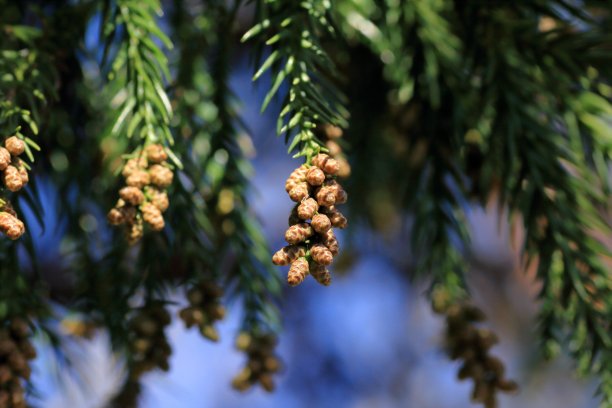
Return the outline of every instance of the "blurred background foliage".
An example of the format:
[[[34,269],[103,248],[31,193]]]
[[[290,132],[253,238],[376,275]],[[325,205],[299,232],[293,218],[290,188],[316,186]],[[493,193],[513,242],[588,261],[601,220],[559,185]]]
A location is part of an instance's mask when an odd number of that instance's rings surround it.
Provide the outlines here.
[[[512,339],[512,329],[537,331],[538,355],[549,358],[569,353],[579,374],[597,377],[597,403],[601,407],[612,407],[612,305],[610,269],[610,155],[612,151],[612,7],[608,1],[532,0],[528,1],[378,0],[262,0],[254,1],[192,0],[22,1],[0,0],[0,136],[24,139],[30,183],[19,193],[0,188],[2,212],[12,205],[28,231],[18,241],[0,238],[0,335],[15,340],[15,322],[27,318],[40,350],[52,350],[65,368],[81,374],[72,350],[76,337],[108,335],[112,350],[123,357],[124,369],[98,406],[136,406],[143,373],[155,369],[169,370],[174,322],[179,317],[209,340],[235,336],[248,361],[240,374],[270,390],[275,385],[266,374],[281,369],[273,348],[284,318],[290,343],[280,343],[288,374],[272,404],[301,406],[295,399],[323,406],[356,406],[358,400],[326,394],[326,387],[288,393],[303,382],[331,381],[337,393],[357,393],[348,384],[366,385],[346,376],[365,354],[347,355],[313,338],[333,331],[333,319],[306,315],[306,310],[349,322],[381,306],[387,315],[370,315],[346,336],[384,337],[368,345],[384,348],[397,337],[410,344],[409,334],[389,331],[398,319],[407,319],[413,329],[439,333],[446,340],[435,343],[459,363],[445,370],[471,380],[472,400],[488,407],[498,406],[495,390],[512,391],[515,387],[502,376],[503,364],[487,353],[496,337]],[[347,180],[349,230],[341,237],[342,252],[332,270],[339,280],[328,289],[307,287],[285,291],[278,271],[271,265],[268,239],[276,242],[290,210],[281,188],[291,169],[325,148],[317,130],[322,123],[344,128],[344,150],[353,171]],[[147,232],[137,246],[128,246],[122,234],[106,224],[105,214],[116,202],[123,162],[151,143],[163,144],[175,173],[163,232]],[[418,400],[423,391],[392,375],[392,360],[375,353],[391,375],[377,389],[393,388],[394,400],[370,400],[372,406],[443,406],[441,400]],[[367,293],[370,286],[381,300],[389,293],[398,305],[423,291],[441,320],[432,329],[434,318],[390,313]],[[0,406],[19,406],[14,385],[30,375],[14,367],[10,351],[0,350],[0,368],[8,366],[10,381],[0,375]],[[518,406],[542,406],[529,391],[529,377],[508,366],[526,392]],[[27,389],[29,402],[45,406],[35,387]],[[520,303],[535,298],[538,303],[521,318]],[[421,335],[411,347],[392,346],[392,350],[416,352]],[[227,304],[232,330],[220,324]],[[483,310],[498,335],[481,325]],[[295,160],[287,160],[280,134]],[[499,311],[513,307],[512,319]],[[468,406],[467,394],[455,406]],[[356,310],[339,308],[345,300]],[[362,285],[349,290],[351,278]],[[502,253],[511,261],[494,261]],[[267,116],[255,116],[261,105]],[[490,245],[501,238],[501,250]],[[501,301],[489,295],[504,292]]]

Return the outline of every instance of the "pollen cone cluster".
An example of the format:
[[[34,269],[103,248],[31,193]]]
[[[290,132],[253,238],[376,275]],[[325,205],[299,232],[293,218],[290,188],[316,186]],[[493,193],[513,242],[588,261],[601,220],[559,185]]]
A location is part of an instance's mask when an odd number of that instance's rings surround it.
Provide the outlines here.
[[[179,316],[184,322],[188,329],[196,325],[203,336],[213,341],[219,341],[219,336],[218,331],[214,326],[215,322],[223,319],[225,315],[225,309],[221,302],[221,298],[223,294],[222,288],[212,282],[205,281],[189,289],[185,295],[190,305],[180,310]]]
[[[173,180],[173,173],[167,163],[167,154],[162,145],[153,144],[146,147],[139,156],[128,160],[124,166],[122,172],[126,186],[119,191],[120,198],[114,208],[110,210],[107,217],[110,224],[115,225],[126,225],[126,240],[132,245],[138,242],[143,235],[145,224],[153,231],[161,231],[165,225],[163,214],[169,206],[169,202],[166,190]]]
[[[277,341],[276,337],[272,334],[254,335],[250,333],[241,333],[236,340],[236,347],[247,354],[248,360],[246,365],[232,381],[232,387],[240,391],[245,391],[258,382],[267,392],[272,392],[275,387],[273,375],[280,370],[281,364],[277,356],[275,356],[274,351]]]
[[[291,286],[299,285],[310,273],[320,284],[327,285],[331,284],[331,277],[327,268],[333,261],[339,250],[338,242],[334,233],[334,228],[345,228],[347,224],[346,218],[336,209],[336,205],[345,203],[347,199],[347,194],[334,177],[339,172],[339,165],[337,161],[325,154],[319,154],[312,159],[312,165],[303,165],[292,172],[286,183],[286,190],[292,200],[297,203],[289,218],[289,227],[285,234],[285,239],[289,245],[285,246],[274,254],[272,260],[275,265],[283,266],[290,265],[287,280]]]
[[[515,382],[504,377],[505,368],[501,360],[489,354],[490,348],[498,342],[498,338],[491,330],[477,327],[477,323],[485,319],[483,312],[478,308],[468,303],[452,304],[443,311],[437,310],[446,315],[446,348],[452,360],[461,360],[463,363],[457,375],[460,380],[471,378],[474,383],[471,397],[474,402],[480,403],[487,408],[497,408],[496,392],[500,391],[505,392],[514,392],[519,389]]]
[[[169,371],[169,358],[171,354],[171,348],[166,338],[164,331],[165,327],[169,325],[171,321],[170,315],[162,305],[149,305],[144,308],[139,310],[129,323],[132,336],[130,343],[131,355],[132,363],[130,376],[134,379],[138,379],[143,374],[156,368],[160,368],[164,371]]]
[[[4,140],[4,147],[0,146],[0,171],[2,171],[2,179],[4,187],[13,192],[19,191],[28,183],[29,179],[28,172],[23,161],[19,157],[25,150],[25,142],[16,136],[11,136]]]
[[[28,183],[29,179],[28,171],[25,164],[19,157],[25,150],[25,142],[16,136],[12,136],[4,139],[4,145],[0,147],[0,170],[2,177],[3,187],[12,192],[16,192],[22,189]],[[25,231],[25,227],[22,221],[18,219],[17,215],[10,205],[8,201],[0,199],[0,231],[12,240],[18,239]]]
[[[13,319],[10,323],[0,327],[0,408],[25,408],[27,405],[25,399],[23,381],[29,380],[31,372],[29,361],[36,357],[36,350],[30,342],[29,338],[31,334],[28,324],[23,320],[19,319]]]
[[[343,133],[342,129],[336,126],[328,124],[321,124],[315,129],[315,133],[318,138],[324,142],[325,146],[329,151],[328,154],[338,162],[339,168],[337,175],[340,178],[346,178],[350,176],[351,170],[350,164],[349,164],[341,146]]]

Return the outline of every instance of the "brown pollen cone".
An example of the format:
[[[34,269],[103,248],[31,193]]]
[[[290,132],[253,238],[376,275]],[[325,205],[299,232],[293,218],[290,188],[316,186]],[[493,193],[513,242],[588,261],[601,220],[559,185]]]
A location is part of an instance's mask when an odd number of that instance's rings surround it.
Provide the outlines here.
[[[316,200],[312,198],[307,198],[298,205],[297,210],[297,214],[300,220],[307,220],[312,218],[318,210],[319,206]]]
[[[134,206],[139,205],[144,202],[144,194],[140,188],[131,186],[127,186],[120,189],[119,194],[122,200]]]
[[[4,183],[7,188],[8,189],[13,192],[19,191],[23,186],[23,181],[19,171],[16,167],[12,165],[8,165],[4,171],[3,178]]]
[[[311,167],[308,171],[306,175],[306,181],[312,186],[318,186],[322,185],[325,180],[325,173],[320,168],[316,167]]]
[[[329,249],[325,245],[321,244],[314,244],[310,249],[310,253],[313,260],[318,263],[325,266],[330,265],[333,261],[333,255]]]
[[[303,182],[296,184],[294,188],[289,192],[289,195],[292,201],[296,202],[300,202],[309,196],[309,188],[307,183],[306,182]]]
[[[147,167],[147,161],[145,157],[141,157],[139,158],[134,158],[127,160],[122,170],[122,175],[127,178],[136,170],[141,170]]]
[[[140,169],[135,169],[127,176],[126,180],[126,184],[129,186],[136,187],[142,189],[151,182],[150,174],[145,171]]]
[[[156,188],[152,187],[147,187],[144,192],[150,197],[151,203],[157,207],[162,213],[168,209],[169,205],[169,201],[167,193]]]
[[[339,246],[338,241],[334,234],[333,229],[329,229],[324,235],[322,238],[322,244],[329,249],[329,250],[333,256],[336,256],[339,252]]]
[[[312,160],[312,164],[317,167],[324,171],[327,175],[335,175],[339,170],[339,165],[337,161],[326,154],[321,153],[315,156]]]
[[[161,144],[153,144],[146,147],[145,151],[147,159],[150,163],[158,164],[163,162],[167,160],[168,156]]]
[[[17,137],[15,136],[11,136],[5,140],[5,144],[6,150],[7,150],[11,153],[10,154],[14,156],[18,156],[22,154],[25,150],[25,142]]]
[[[24,234],[25,230],[25,226],[23,222],[8,212],[2,211],[0,214],[0,231],[12,240],[16,240]]]
[[[0,147],[0,171],[4,170],[11,162],[11,155],[9,151],[5,148],[4,147]]]
[[[304,241],[310,237],[315,233],[309,223],[299,223],[301,224],[296,224],[288,228],[285,234],[285,240],[290,244],[297,244]]]
[[[332,226],[330,219],[325,215],[323,214],[317,214],[312,218],[311,225],[315,232],[319,234],[325,234]]]
[[[309,168],[303,165],[293,171],[290,175],[285,184],[285,189],[288,194],[293,188],[295,188],[297,184],[304,182],[306,179],[306,174]]]
[[[331,275],[325,265],[322,265],[315,262],[310,263],[310,272],[314,279],[321,284],[328,287],[331,283]]]
[[[127,221],[126,220],[124,216],[124,213],[119,209],[117,208],[113,208],[108,212],[107,217],[108,222],[112,225],[120,225]]]
[[[164,219],[160,210],[156,206],[151,203],[144,203],[140,208],[143,216],[143,220],[149,224],[154,231],[160,231],[165,227]]]
[[[297,259],[306,255],[306,250],[304,246],[294,245],[289,245],[284,247],[278,251],[273,255],[272,260],[273,264],[280,266],[284,266],[288,265]]]
[[[336,202],[336,191],[335,187],[331,186],[321,186],[316,192],[315,196],[317,201],[320,206],[333,206]]]
[[[303,282],[309,272],[309,266],[306,258],[302,257],[292,262],[291,266],[288,272],[287,279],[288,285],[295,286]]]
[[[151,179],[151,183],[159,187],[163,188],[167,187],[172,183],[173,177],[173,172],[169,169],[159,164],[155,164],[149,168],[149,174]]]
[[[328,207],[321,210],[321,211],[328,216],[330,220],[333,227],[342,229],[346,228],[348,222],[346,218],[342,213],[332,206],[333,207]]]

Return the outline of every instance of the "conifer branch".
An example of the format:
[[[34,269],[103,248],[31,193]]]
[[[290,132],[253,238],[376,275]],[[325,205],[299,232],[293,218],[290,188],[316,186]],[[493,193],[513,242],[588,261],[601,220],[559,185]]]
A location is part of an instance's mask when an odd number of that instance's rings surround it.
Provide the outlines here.
[[[288,152],[296,151],[295,157],[304,156],[308,160],[320,152],[327,152],[322,142],[316,138],[313,129],[321,122],[343,127],[347,126],[346,118],[349,114],[344,107],[344,98],[329,77],[337,75],[335,66],[322,45],[322,34],[333,36],[335,32],[330,16],[331,3],[318,0],[310,0],[297,2],[280,0],[260,0],[257,4],[258,14],[256,24],[243,36],[242,41],[256,39],[260,56],[267,48],[271,51],[254,75],[252,80],[257,80],[270,70],[272,77],[272,85],[262,104],[262,111],[265,110],[274,97],[284,91],[282,85],[286,84],[281,111],[277,123],[277,131],[279,135],[284,134],[286,143],[290,141]]]

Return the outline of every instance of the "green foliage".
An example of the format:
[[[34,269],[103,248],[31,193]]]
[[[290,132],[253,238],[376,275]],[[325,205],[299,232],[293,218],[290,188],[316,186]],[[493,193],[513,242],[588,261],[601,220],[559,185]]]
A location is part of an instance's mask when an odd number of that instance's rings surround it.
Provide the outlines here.
[[[111,135],[132,138],[135,134],[143,145],[151,143],[173,144],[173,137],[169,126],[172,116],[172,108],[167,94],[164,88],[164,79],[169,78],[168,59],[156,42],[156,38],[167,48],[172,50],[172,42],[157,25],[156,16],[162,14],[159,2],[155,0],[119,0],[104,28],[108,41],[106,48],[107,52],[113,46],[116,36],[119,42],[110,73],[109,78],[115,82],[111,85],[116,91],[111,102],[113,108],[118,113],[110,130]],[[180,166],[178,158],[168,149],[168,153],[175,163]]]
[[[295,157],[305,156],[308,160],[319,152],[326,150],[321,141],[314,136],[313,130],[318,123],[327,123],[343,127],[347,126],[346,118],[348,114],[343,105],[344,98],[329,76],[337,74],[335,66],[322,45],[322,35],[334,36],[335,32],[330,18],[331,2],[318,0],[299,1],[263,0],[257,2],[257,20],[253,27],[242,37],[242,42],[256,38],[259,49],[256,55],[261,56],[268,46],[271,51],[254,75],[252,80],[256,80],[269,70],[272,74],[272,84],[262,104],[262,111],[266,109],[273,98],[282,91],[283,82],[288,86],[277,122],[277,131],[279,135],[284,134],[286,142],[290,141],[288,152],[297,151]]]

